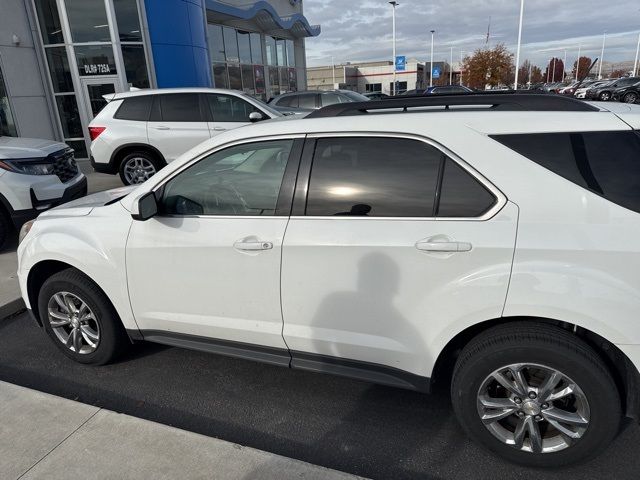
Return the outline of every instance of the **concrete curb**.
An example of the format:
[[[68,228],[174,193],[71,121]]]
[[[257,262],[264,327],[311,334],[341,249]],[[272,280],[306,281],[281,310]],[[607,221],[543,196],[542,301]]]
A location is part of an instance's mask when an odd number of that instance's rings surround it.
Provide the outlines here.
[[[27,308],[22,298],[19,298],[0,306],[0,320],[3,320],[7,318],[15,315],[22,312]]]

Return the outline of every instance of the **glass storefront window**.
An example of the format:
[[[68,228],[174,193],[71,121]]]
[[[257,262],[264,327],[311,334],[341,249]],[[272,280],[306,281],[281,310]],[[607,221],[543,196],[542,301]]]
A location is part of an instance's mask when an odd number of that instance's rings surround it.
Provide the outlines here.
[[[288,69],[289,77],[289,91],[297,91],[297,72],[295,68],[290,68]]]
[[[17,136],[17,132],[12,113],[10,108],[7,89],[4,80],[2,71],[0,69],[0,135],[9,136]]]
[[[251,64],[252,62],[251,50],[250,33],[242,31],[238,31],[237,36],[239,52],[240,63],[247,64]]]
[[[276,42],[275,38],[268,35],[265,36],[266,52],[266,59],[267,65],[277,65],[276,48]]]
[[[218,25],[209,24],[207,28],[208,44],[212,62],[224,62],[226,61],[224,45],[223,32],[222,27]]]
[[[277,65],[282,66],[286,66],[286,51],[285,40],[281,39],[277,39],[276,41],[277,61]]]
[[[71,74],[65,47],[51,47],[46,49],[47,62],[49,66],[50,75],[53,87],[55,93],[73,92],[73,87]]]
[[[269,98],[272,98],[280,94],[279,75],[279,69],[276,67],[269,67],[268,72],[269,70],[269,84],[270,82]]]
[[[255,95],[256,93],[255,89],[254,74],[254,67],[251,65],[241,65],[242,74],[242,78],[243,88],[242,88],[244,92],[250,95]]]
[[[107,19],[104,0],[65,0],[66,9],[72,36],[73,43],[96,42],[106,42],[111,41],[109,26]]]
[[[122,45],[122,51],[126,74],[127,81],[129,85],[138,88],[149,88],[150,84],[149,80],[144,49],[143,45]]]
[[[56,4],[56,0],[36,0],[35,5],[40,26],[42,39],[45,45],[64,43],[62,29]]]
[[[82,76],[109,75],[113,75],[117,73],[112,45],[87,45],[85,46],[75,46],[76,59],[78,66],[79,74]]]
[[[226,57],[226,62],[239,63],[240,60],[239,57],[237,37],[235,29],[230,27],[223,27],[224,46]]]
[[[295,55],[294,42],[291,40],[286,40],[287,65],[290,67],[295,67]]]
[[[65,143],[75,151],[75,158],[88,158],[88,154],[86,149],[86,145],[84,140],[65,140]]]
[[[239,65],[235,65],[229,64],[228,66],[229,82],[229,88],[236,90],[242,90],[242,83],[241,70]]]
[[[55,96],[63,132],[64,138],[77,137],[83,138],[83,132],[78,107],[74,93],[67,95],[59,95]]]
[[[255,82],[256,94],[260,96],[264,99],[266,99],[266,90],[265,71],[263,66],[259,65],[254,65],[254,74]]]
[[[116,15],[116,20],[118,28],[120,41],[125,42],[141,42],[142,40],[137,4],[136,0],[113,0],[113,3]]]
[[[218,63],[213,65],[213,69],[214,85],[217,88],[229,88],[229,84],[226,65]]]
[[[285,93],[290,91],[289,84],[289,69],[286,67],[280,67],[279,69],[280,83],[279,81],[280,87],[280,93]]]
[[[252,63],[260,65],[264,64],[261,36],[259,33],[251,33],[250,35],[251,45]]]

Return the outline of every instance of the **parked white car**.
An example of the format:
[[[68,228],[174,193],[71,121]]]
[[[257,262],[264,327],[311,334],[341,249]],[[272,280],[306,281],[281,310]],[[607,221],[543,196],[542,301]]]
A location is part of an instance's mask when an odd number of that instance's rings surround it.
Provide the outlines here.
[[[147,341],[229,355],[297,369],[329,373],[425,392],[435,383],[450,387],[454,410],[470,437],[509,460],[527,465],[554,466],[580,461],[601,453],[618,432],[623,414],[637,420],[640,412],[640,242],[640,107],[613,103],[604,108],[562,96],[513,94],[410,98],[336,105],[317,111],[304,120],[271,122],[228,132],[198,146],[135,189],[92,196],[49,211],[23,228],[18,273],[24,301],[37,322],[65,356],[85,364],[107,364],[132,342]]]
[[[279,117],[283,115],[261,101],[239,91],[222,89],[194,88],[139,90],[109,95],[109,102],[89,124],[89,131],[91,139],[91,162],[94,169],[99,173],[119,174],[125,185],[143,183],[159,170],[193,147],[223,132],[263,120]]]
[[[42,211],[70,200],[86,195],[87,191],[87,179],[79,170],[74,158],[74,153],[66,144],[49,140],[0,136],[0,252],[5,245],[11,232],[21,227],[23,223],[34,218]]]

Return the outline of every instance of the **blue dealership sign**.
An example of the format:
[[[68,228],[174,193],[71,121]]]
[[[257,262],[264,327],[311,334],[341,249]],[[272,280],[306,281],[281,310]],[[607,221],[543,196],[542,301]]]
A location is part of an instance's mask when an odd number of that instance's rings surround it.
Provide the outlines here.
[[[441,74],[441,71],[439,67],[434,67],[432,73],[432,78],[436,79],[440,78]]]
[[[398,71],[405,71],[406,69],[406,56],[396,56],[395,61],[395,70]]]

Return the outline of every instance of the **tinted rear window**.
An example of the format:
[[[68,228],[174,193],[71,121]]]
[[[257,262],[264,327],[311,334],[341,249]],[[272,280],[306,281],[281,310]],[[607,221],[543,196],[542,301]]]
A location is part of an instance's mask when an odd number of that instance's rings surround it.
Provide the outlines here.
[[[499,135],[491,137],[533,161],[574,183],[624,207],[640,213],[640,133],[629,131],[593,132],[537,134]]]
[[[497,200],[495,196],[489,191],[477,180],[459,165],[450,159],[447,159],[444,168],[440,198],[437,213],[437,217],[458,218],[469,218],[478,217],[490,210]]]
[[[171,122],[199,122],[204,121],[200,108],[200,101],[199,94],[191,93],[178,93],[174,94],[159,95],[161,107],[162,121]]]
[[[126,98],[113,117],[117,119],[140,121],[147,121],[149,117],[149,113],[153,99],[152,96],[143,96],[137,97]]]

